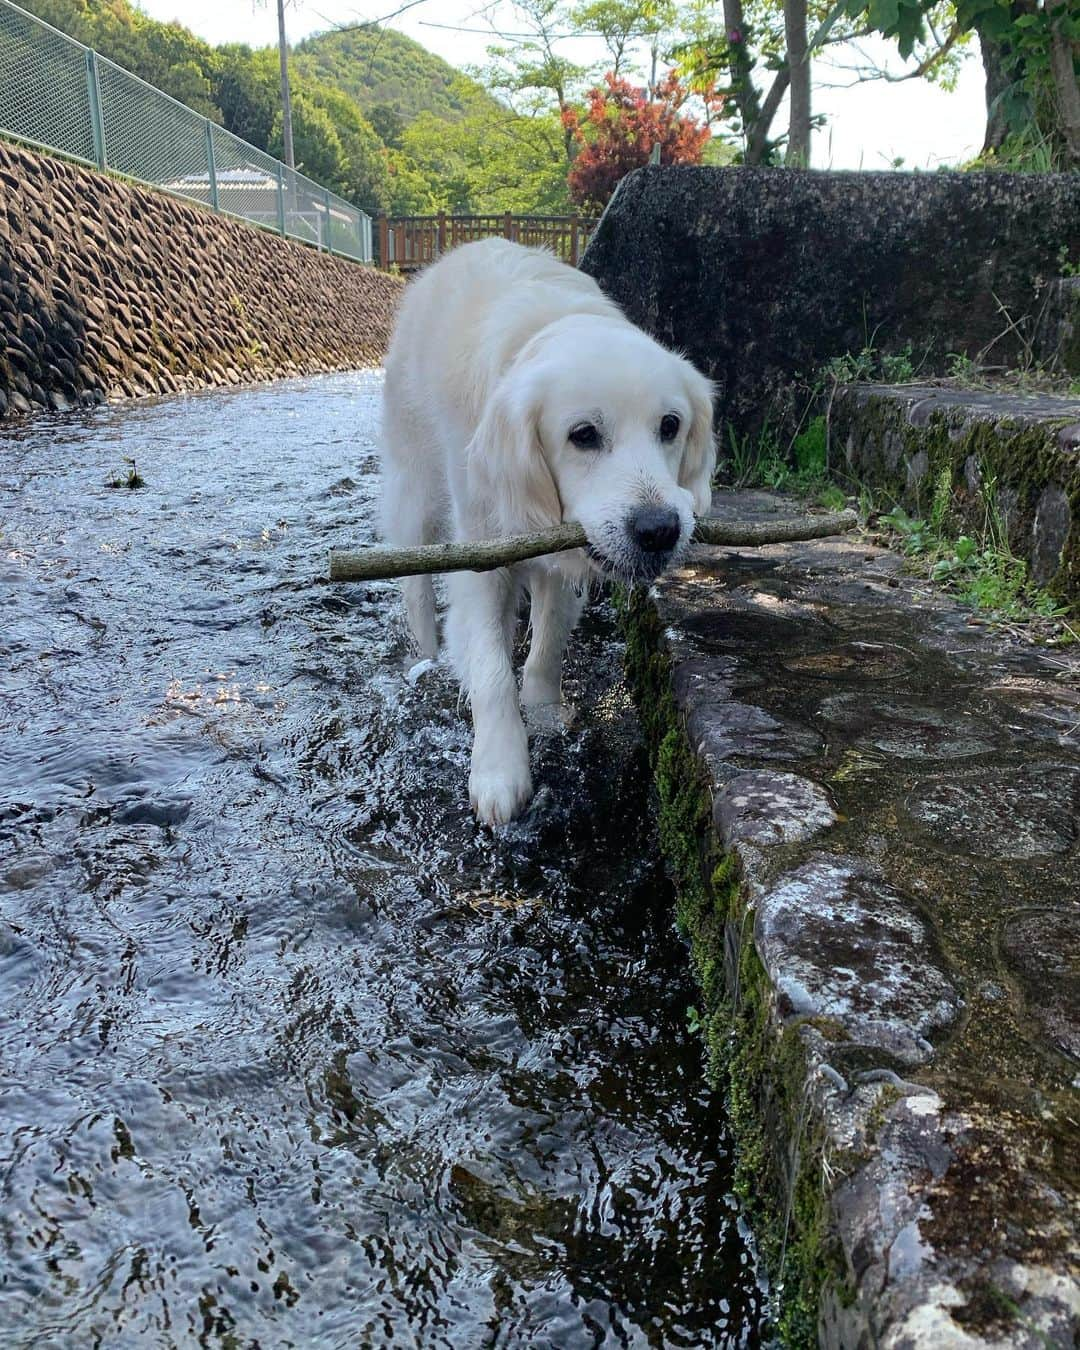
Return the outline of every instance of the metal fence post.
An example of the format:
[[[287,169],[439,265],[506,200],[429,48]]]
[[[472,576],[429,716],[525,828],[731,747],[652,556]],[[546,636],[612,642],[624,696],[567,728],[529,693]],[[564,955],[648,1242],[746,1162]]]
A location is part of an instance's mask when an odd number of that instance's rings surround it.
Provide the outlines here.
[[[284,188],[284,165],[278,161],[277,172],[278,225],[280,235],[286,237],[285,193]]]
[[[331,233],[331,217],[330,194],[328,189],[324,189],[325,219],[326,217],[326,245],[328,254],[333,257],[333,249]]]
[[[96,52],[92,49],[86,49],[86,69],[87,87],[94,155],[98,167],[104,171],[107,167],[107,151],[101,101]]]
[[[219,209],[219,201],[214,149],[212,124],[210,120],[206,119],[205,126],[206,146],[209,180],[210,202],[215,211]]]

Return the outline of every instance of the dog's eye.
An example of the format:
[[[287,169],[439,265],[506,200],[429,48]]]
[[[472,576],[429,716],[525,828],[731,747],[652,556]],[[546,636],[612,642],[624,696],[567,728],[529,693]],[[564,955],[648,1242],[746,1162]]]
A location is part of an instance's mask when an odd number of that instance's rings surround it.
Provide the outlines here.
[[[660,437],[662,441],[667,442],[673,441],[677,435],[681,425],[679,416],[673,414],[668,414],[663,417],[660,424]]]
[[[568,438],[573,445],[580,449],[598,449],[601,444],[601,438],[599,430],[593,423],[582,423],[572,428],[568,434]]]

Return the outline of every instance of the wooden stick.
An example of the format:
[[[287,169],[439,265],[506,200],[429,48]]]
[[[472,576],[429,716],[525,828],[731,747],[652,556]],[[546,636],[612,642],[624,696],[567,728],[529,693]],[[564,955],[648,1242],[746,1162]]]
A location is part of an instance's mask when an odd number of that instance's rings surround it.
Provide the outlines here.
[[[359,551],[331,549],[329,581],[367,581],[414,575],[464,570],[487,571],[539,556],[584,547],[587,541],[583,528],[574,521],[535,534],[514,536],[500,541],[472,541],[397,548],[369,548]],[[731,521],[716,517],[698,517],[692,539],[708,545],[754,547],[775,543],[810,540],[851,531],[857,523],[856,512],[848,510],[837,513],[774,521]]]

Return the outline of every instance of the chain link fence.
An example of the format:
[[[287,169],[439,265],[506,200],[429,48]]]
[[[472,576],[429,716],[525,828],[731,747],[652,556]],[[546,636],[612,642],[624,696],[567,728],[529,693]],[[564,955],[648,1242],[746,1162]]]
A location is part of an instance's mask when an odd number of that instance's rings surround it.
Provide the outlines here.
[[[0,132],[102,169],[112,171],[366,264],[373,261],[372,221],[365,212],[9,2],[0,0]]]

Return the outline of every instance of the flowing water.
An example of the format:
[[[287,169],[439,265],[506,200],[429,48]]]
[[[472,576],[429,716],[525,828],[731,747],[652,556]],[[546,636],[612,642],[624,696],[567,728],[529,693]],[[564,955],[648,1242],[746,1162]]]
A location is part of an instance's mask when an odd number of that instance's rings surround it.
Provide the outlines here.
[[[443,671],[410,667],[393,585],[321,585],[328,545],[371,539],[380,377],[362,373],[108,409],[3,429],[0,442],[0,1341],[2,1346],[755,1346],[763,1343],[765,1298],[735,1201],[720,1102],[702,1086],[700,1046],[686,1027],[692,993],[648,810],[648,779],[609,611],[596,604],[575,641],[568,676],[582,724],[537,746],[539,796],[528,816],[496,837],[474,825],[467,808],[468,722]],[[138,491],[105,486],[131,459],[146,482]]]

